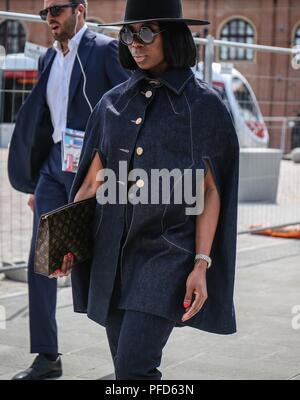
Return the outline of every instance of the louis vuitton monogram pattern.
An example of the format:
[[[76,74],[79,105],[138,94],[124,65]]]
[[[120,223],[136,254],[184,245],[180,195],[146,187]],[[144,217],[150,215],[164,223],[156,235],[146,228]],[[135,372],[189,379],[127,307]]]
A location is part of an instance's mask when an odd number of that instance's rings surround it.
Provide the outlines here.
[[[47,276],[51,275],[55,270],[61,267],[64,256],[70,252],[74,254],[75,264],[79,264],[84,262],[91,258],[92,254],[93,236],[93,224],[96,201],[95,197],[81,202],[69,204],[47,214],[42,215],[39,224],[35,253],[35,272]]]

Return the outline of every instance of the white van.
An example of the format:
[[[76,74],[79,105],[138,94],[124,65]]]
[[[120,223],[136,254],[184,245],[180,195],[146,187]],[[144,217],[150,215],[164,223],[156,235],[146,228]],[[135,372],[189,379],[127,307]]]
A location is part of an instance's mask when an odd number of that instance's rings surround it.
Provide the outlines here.
[[[269,134],[263,119],[263,117],[254,93],[249,83],[245,77],[230,64],[213,63],[213,87],[220,95],[227,106],[232,116],[236,129],[241,148],[266,148],[269,144]],[[203,80],[203,63],[199,62],[197,70],[195,67],[194,69],[195,76]]]
[[[3,64],[0,70],[0,147],[7,147],[10,140],[16,119],[17,114],[21,106],[36,83],[38,78],[38,62],[33,58],[27,57],[23,53],[19,54],[15,54],[7,55]]]

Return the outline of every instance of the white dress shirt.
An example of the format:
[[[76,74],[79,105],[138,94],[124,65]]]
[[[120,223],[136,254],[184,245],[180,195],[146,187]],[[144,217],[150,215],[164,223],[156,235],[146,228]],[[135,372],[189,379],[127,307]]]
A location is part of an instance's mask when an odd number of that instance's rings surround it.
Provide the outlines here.
[[[51,118],[54,130],[54,131],[52,136],[55,144],[62,140],[62,133],[66,128],[69,91],[70,81],[76,55],[76,49],[79,45],[83,35],[87,29],[87,25],[84,25],[71,40],[68,41],[69,52],[64,56],[59,42],[55,40],[53,47],[57,53],[53,62],[50,73],[47,85],[47,102],[50,110]]]

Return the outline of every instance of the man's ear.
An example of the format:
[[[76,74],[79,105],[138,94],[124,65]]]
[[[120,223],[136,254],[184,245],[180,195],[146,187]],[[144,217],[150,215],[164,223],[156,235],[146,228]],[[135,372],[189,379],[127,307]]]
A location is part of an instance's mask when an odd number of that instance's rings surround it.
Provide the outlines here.
[[[84,14],[85,10],[85,8],[83,4],[79,4],[77,13],[78,17],[80,14]]]

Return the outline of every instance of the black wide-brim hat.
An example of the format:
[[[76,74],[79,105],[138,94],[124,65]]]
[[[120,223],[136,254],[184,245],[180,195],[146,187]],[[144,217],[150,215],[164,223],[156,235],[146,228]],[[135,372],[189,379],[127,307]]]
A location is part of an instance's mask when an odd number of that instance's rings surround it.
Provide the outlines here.
[[[118,22],[99,24],[99,26],[120,26],[128,24],[140,23],[153,21],[170,22],[183,22],[189,25],[206,25],[211,24],[207,21],[203,20],[189,19],[183,18],[182,5],[181,0],[127,0],[124,20]]]

